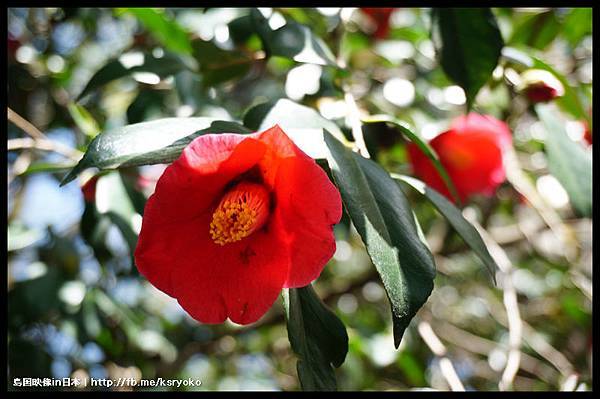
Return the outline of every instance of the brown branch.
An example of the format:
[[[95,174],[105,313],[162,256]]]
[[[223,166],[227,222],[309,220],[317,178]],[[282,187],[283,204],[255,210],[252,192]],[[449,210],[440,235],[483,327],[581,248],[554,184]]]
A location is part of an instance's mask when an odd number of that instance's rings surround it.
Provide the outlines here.
[[[7,107],[7,119],[18,127],[31,137],[35,139],[43,139],[47,137],[44,134],[32,124],[10,108],[11,107]]]
[[[15,138],[7,141],[7,147],[8,151],[20,150],[21,149],[34,149],[58,153],[74,161],[79,161],[82,153],[77,150],[46,138],[39,138],[35,139],[31,138]]]

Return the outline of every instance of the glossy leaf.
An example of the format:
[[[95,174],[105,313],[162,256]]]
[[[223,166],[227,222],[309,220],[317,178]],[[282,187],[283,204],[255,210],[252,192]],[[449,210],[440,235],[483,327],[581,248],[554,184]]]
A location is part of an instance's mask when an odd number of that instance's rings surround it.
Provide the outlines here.
[[[300,288],[293,288],[283,291],[284,306],[286,317],[289,341],[293,350],[298,355],[297,370],[300,382],[303,390],[320,391],[329,391],[337,389],[335,374],[333,367],[340,367],[344,361],[348,350],[348,337],[345,326],[341,321],[319,298],[311,285]]]
[[[219,48],[213,42],[200,40],[193,41],[193,52],[194,58],[198,61],[200,70],[204,84],[208,86],[225,82],[235,78],[240,78],[247,74],[252,64],[253,60],[250,56],[239,51],[230,51]]]
[[[124,166],[136,166],[171,162],[177,158],[188,143],[198,136],[209,133],[251,133],[248,129],[234,122],[221,121],[205,117],[195,117],[193,118],[165,118],[121,127],[99,134],[90,144],[83,157],[64,179],[60,185],[64,185],[72,180],[83,170],[90,167],[95,167],[101,169],[113,169]]]
[[[512,35],[508,42],[512,45],[520,44],[524,44],[531,47],[542,50],[546,48],[555,38],[560,32],[562,27],[557,17],[555,10],[551,9],[547,11],[539,12],[532,15],[525,16],[515,27]]]
[[[67,108],[70,114],[78,128],[88,137],[93,138],[101,131],[96,121],[88,111],[81,105],[74,103],[69,103]]]
[[[576,47],[585,36],[592,34],[592,8],[580,7],[572,8],[564,20],[561,29],[561,34],[568,40],[572,47]]]
[[[327,158],[346,208],[364,243],[368,253],[380,276],[391,304],[395,346],[398,347],[404,332],[411,320],[426,301],[432,291],[435,268],[433,257],[426,245],[421,241],[412,211],[404,194],[388,173],[372,161],[352,152],[326,131],[325,138],[329,153]]]
[[[464,218],[460,210],[438,192],[419,180],[408,176],[392,174],[392,177],[413,189],[431,202],[439,212],[443,215],[458,234],[462,237],[465,242],[481,260],[495,282],[495,272],[499,268],[489,253],[483,240],[473,225]]]
[[[301,63],[309,63],[323,65],[337,66],[334,55],[324,42],[317,36],[313,34],[309,27],[290,20],[287,21],[285,25],[275,30],[270,29],[267,19],[258,11],[254,9],[251,14],[252,22],[256,31],[261,39],[265,50],[268,55],[285,57]]]
[[[158,58],[150,54],[144,54],[140,52],[127,53],[118,58],[111,60],[96,72],[76,99],[80,99],[94,90],[103,86],[115,80],[138,73],[152,73],[162,78],[176,73],[185,69],[193,69],[195,66],[179,56],[171,54],[164,54],[162,57]]]
[[[407,127],[405,123],[395,118],[384,115],[375,115],[362,122],[367,123],[390,123],[399,130],[412,142],[417,145],[422,152],[431,160],[438,173],[445,183],[454,199],[455,199],[459,205],[461,202],[455,187],[445,168],[441,163],[437,154],[433,148],[429,145],[427,141],[422,138]]]
[[[344,140],[344,135],[337,125],[321,116],[317,111],[312,108],[301,105],[287,99],[280,99],[278,100],[260,104],[248,110],[244,117],[244,125],[249,128],[255,131],[261,131],[274,125],[278,124],[295,143],[304,151],[313,158],[325,158],[327,153],[323,139],[323,129],[327,130],[340,140]]]
[[[582,216],[592,217],[592,160],[590,154],[580,145],[569,138],[565,126],[565,121],[557,117],[557,111],[550,105],[537,104],[535,110],[546,129],[545,149],[547,156],[549,170],[565,189],[575,210]]]
[[[492,11],[488,8],[433,8],[432,13],[432,38],[440,64],[447,76],[465,90],[468,108],[472,104],[478,92],[491,76],[493,71],[497,65],[503,45],[503,40]]]
[[[154,37],[168,49],[175,52],[189,55],[192,51],[188,33],[174,20],[168,16],[162,11],[150,8],[128,8],[124,10],[135,16]]]
[[[32,164],[20,175],[23,176],[31,174],[47,172],[51,173],[58,172],[66,172],[73,168],[76,164],[70,163],[60,164],[44,162],[37,162]]]

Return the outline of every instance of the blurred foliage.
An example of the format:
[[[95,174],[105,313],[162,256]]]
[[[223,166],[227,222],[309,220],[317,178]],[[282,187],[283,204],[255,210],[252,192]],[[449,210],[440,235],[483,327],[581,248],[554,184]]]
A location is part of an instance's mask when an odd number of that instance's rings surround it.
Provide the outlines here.
[[[295,128],[318,117],[332,124],[331,133],[351,138],[351,119],[344,93],[351,90],[364,115],[385,114],[406,122],[426,140],[445,129],[452,118],[465,112],[467,96],[460,87],[453,84],[436,59],[430,34],[431,10],[401,8],[392,13],[388,38],[376,41],[371,35],[375,28],[359,9],[241,8],[170,9],[12,8],[8,10],[8,106],[43,132],[48,139],[83,152],[98,133],[164,117],[201,117],[259,128],[271,122],[264,114],[276,106],[285,110],[290,99],[307,107],[287,114]],[[84,170],[75,183],[59,188],[59,183],[78,159],[38,148],[24,148],[8,152],[8,385],[14,377],[200,378],[200,390],[291,390],[300,389],[282,310],[279,302],[254,326],[202,325],[191,319],[176,303],[139,276],[131,258],[143,214],[143,206],[164,166],[135,164],[99,175],[92,201],[85,200],[80,187],[92,176]],[[491,78],[473,101],[474,110],[506,120],[513,132],[515,149],[524,173],[570,235],[568,252],[531,203],[507,181],[492,199],[476,198],[467,208],[504,249],[515,267],[513,279],[524,324],[521,366],[512,386],[517,390],[554,390],[566,387],[572,374],[578,375],[574,388],[588,390],[592,385],[591,220],[577,216],[559,177],[552,177],[544,147],[547,132],[527,100],[515,92],[516,76],[532,65],[552,72],[565,84],[566,95],[558,101],[569,142],[586,152],[580,121],[591,123],[592,69],[591,9],[493,9],[505,46]],[[481,262],[420,193],[405,190],[435,258],[437,271],[433,293],[407,329],[399,349],[395,350],[388,300],[358,234],[346,215],[336,228],[337,252],[314,286],[319,297],[342,319],[349,333],[349,351],[341,368],[335,370],[339,390],[401,390],[417,388],[448,389],[437,358],[423,341],[416,328],[420,320],[428,321],[445,345],[459,377],[467,389],[496,390],[506,363],[509,337],[501,287],[491,285]],[[391,173],[410,174],[403,134],[386,123],[365,124],[365,138],[371,157]],[[8,123],[8,140],[28,137],[16,124]],[[247,109],[270,101],[268,108]]]

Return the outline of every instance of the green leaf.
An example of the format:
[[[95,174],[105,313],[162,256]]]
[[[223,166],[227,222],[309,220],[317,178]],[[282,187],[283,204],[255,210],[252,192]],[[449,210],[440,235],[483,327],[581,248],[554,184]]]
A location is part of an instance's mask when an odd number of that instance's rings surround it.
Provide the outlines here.
[[[410,187],[429,200],[442,215],[447,219],[450,224],[466,243],[482,261],[495,283],[495,272],[499,268],[489,253],[483,240],[473,225],[464,218],[460,210],[438,192],[419,180],[408,176],[393,174],[391,176],[399,181]]]
[[[93,138],[101,131],[96,121],[88,111],[81,105],[70,102],[67,107],[70,114],[78,128],[88,137]]]
[[[20,175],[23,176],[31,174],[47,172],[51,173],[58,172],[64,172],[68,171],[76,165],[72,163],[59,164],[55,163],[37,162],[32,164]]]
[[[327,130],[340,140],[345,141],[343,133],[335,123],[326,119],[312,108],[304,106],[287,99],[281,99],[257,105],[246,112],[243,122],[245,126],[255,131],[261,131],[278,124],[291,139],[305,152],[310,156],[314,158],[325,158],[327,153],[323,139],[323,129]]]
[[[579,7],[571,9],[570,13],[564,19],[561,29],[561,33],[569,42],[573,48],[577,46],[584,37],[592,34],[592,8]]]
[[[196,117],[192,118],[165,118],[121,127],[99,134],[90,144],[83,157],[62,181],[61,186],[73,180],[84,168],[95,167],[101,169],[113,169],[125,166],[136,166],[171,162],[177,158],[185,147],[195,138],[201,135],[211,133],[251,133],[248,129],[234,122],[221,121],[205,117]]]
[[[248,73],[254,60],[248,55],[239,51],[230,51],[222,49],[212,42],[200,40],[193,41],[193,52],[194,58],[198,61],[200,70],[204,84],[208,86],[219,84],[233,79],[242,77]]]
[[[185,54],[190,54],[192,50],[188,34],[184,28],[180,26],[177,22],[169,17],[163,12],[159,10],[151,8],[127,8],[125,11],[135,16],[154,37],[168,49],[174,52]]]
[[[386,115],[375,115],[363,121],[363,123],[390,123],[404,134],[412,142],[417,145],[422,152],[430,159],[442,179],[445,183],[457,204],[461,204],[460,198],[453,183],[435,151],[425,140],[408,128],[404,122]]]
[[[228,23],[229,34],[231,39],[236,46],[242,46],[247,44],[251,37],[255,34],[255,30],[252,22],[252,18],[250,14],[246,14],[234,19]]]
[[[554,10],[550,9],[549,11],[540,12],[532,15],[525,16],[520,22],[516,24],[512,35],[508,42],[512,45],[520,44],[524,44],[531,47],[542,50],[548,46],[560,32],[562,27],[558,19]]]
[[[478,92],[490,77],[498,62],[503,45],[503,40],[492,11],[488,8],[433,8],[432,13],[432,39],[441,65],[447,76],[465,90],[468,108],[470,108]]]
[[[140,52],[131,52],[122,55],[116,59],[112,59],[95,73],[77,98],[79,100],[94,90],[103,86],[115,80],[138,73],[152,73],[157,75],[162,78],[176,73],[185,69],[193,69],[196,67],[183,58],[173,54],[166,53],[162,57],[158,58],[151,54],[144,54]]]
[[[545,150],[547,155],[549,171],[561,184],[567,192],[574,209],[582,216],[591,217],[592,213],[592,159],[590,154],[580,145],[569,138],[565,128],[565,122],[557,116],[557,110],[550,105],[538,104],[535,109],[538,116],[546,128],[547,136],[545,140]]]
[[[432,291],[435,268],[433,257],[426,245],[421,241],[412,211],[404,194],[388,173],[372,161],[364,158],[348,149],[327,132],[325,132],[325,141],[329,150],[328,159],[337,186],[340,190],[344,204],[366,247],[368,253],[380,276],[391,304],[394,330],[394,341],[397,348],[410,321],[426,301]]]
[[[149,119],[154,119],[152,115],[161,115],[167,96],[169,95],[169,91],[165,90],[156,90],[146,87],[141,87],[137,95],[128,107],[126,112],[128,125],[129,124],[139,123]]]
[[[264,48],[268,55],[285,57],[301,63],[309,63],[323,65],[337,66],[334,55],[324,42],[320,38],[314,34],[308,26],[302,25],[292,21],[288,20],[285,25],[273,31],[269,26],[267,20],[258,10],[253,9],[251,13],[252,22],[257,33],[261,39]]]
[[[345,326],[341,321],[318,297],[311,285],[300,288],[293,288],[283,291],[284,306],[287,321],[288,335],[292,349],[298,355],[297,369],[300,382],[303,390],[322,391],[331,391],[337,389],[334,367],[340,367],[344,361],[348,350],[348,337]]]

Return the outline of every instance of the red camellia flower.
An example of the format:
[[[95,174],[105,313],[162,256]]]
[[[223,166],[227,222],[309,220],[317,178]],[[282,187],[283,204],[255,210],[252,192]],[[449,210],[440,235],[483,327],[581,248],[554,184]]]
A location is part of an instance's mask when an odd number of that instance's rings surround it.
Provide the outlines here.
[[[475,194],[492,195],[497,187],[505,180],[505,171],[503,163],[503,152],[512,145],[511,132],[506,124],[490,116],[471,113],[466,116],[462,116],[453,121],[449,130],[435,137],[430,143],[431,147],[435,150],[456,188],[461,201],[465,201]],[[430,186],[444,195],[449,199],[453,199],[448,189],[432,163],[415,144],[410,143],[408,147],[408,154],[415,174]]]
[[[340,194],[322,169],[290,140],[278,125],[265,131],[248,135],[232,134],[209,134],[198,137],[187,146],[180,157],[164,171],[146,205],[138,244],[134,254],[137,268],[154,286],[178,300],[181,306],[196,320],[206,323],[222,323],[228,318],[239,324],[248,324],[256,321],[272,306],[283,287],[304,287],[317,278],[335,250],[333,227],[341,218],[342,208]]]
[[[383,39],[386,38],[389,32],[389,20],[394,8],[375,7],[373,8],[360,8],[362,12],[369,16],[374,22],[376,26],[376,30],[373,34],[373,36],[379,39]]]

